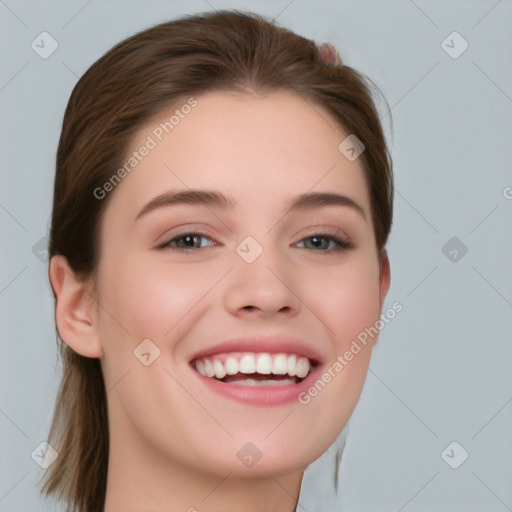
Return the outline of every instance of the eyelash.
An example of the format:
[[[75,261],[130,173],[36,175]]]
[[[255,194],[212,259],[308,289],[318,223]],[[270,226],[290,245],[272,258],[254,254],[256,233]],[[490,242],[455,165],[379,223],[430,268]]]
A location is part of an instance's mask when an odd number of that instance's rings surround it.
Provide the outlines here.
[[[316,252],[321,252],[329,254],[345,250],[349,250],[354,248],[353,244],[341,238],[325,233],[316,233],[301,240],[299,243],[308,240],[315,238],[322,238],[334,242],[335,248],[325,250],[315,251]],[[182,248],[170,245],[171,243],[189,237],[194,237],[198,236],[213,241],[208,235],[200,232],[189,232],[180,235],[168,241],[158,245],[157,249],[167,249],[184,252],[190,252],[204,248],[205,247],[191,248]]]

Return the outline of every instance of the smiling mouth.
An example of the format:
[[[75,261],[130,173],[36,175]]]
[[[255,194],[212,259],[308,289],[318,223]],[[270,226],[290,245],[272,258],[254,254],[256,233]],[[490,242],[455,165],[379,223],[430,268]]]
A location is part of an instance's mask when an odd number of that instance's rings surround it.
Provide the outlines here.
[[[193,368],[202,375],[220,382],[241,386],[255,387],[260,386],[288,386],[298,384],[305,379],[316,364],[307,358],[293,353],[281,353],[277,354],[263,353],[240,352],[229,354],[223,354],[195,359],[192,363]]]

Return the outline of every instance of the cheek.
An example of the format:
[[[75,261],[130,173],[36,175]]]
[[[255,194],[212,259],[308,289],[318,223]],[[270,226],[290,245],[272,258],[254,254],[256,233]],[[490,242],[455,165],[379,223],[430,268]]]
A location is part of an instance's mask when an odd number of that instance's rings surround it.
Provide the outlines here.
[[[379,278],[378,267],[370,257],[362,256],[357,256],[348,264],[333,268],[331,272],[323,273],[321,279],[313,279],[308,286],[312,289],[320,316],[328,330],[326,334],[334,341],[333,349],[337,351],[345,350],[347,345],[368,327],[375,324],[379,317],[380,313]]]
[[[212,279],[216,269],[202,265],[191,267],[173,265],[161,258],[149,258],[145,260],[126,257],[116,265],[105,265],[103,275],[108,277],[103,280],[103,285],[99,295],[101,303],[109,313],[102,315],[103,321],[101,327],[103,332],[116,333],[116,338],[124,338],[130,345],[132,351],[143,339],[150,338],[162,349],[168,350],[174,348],[162,344],[170,344],[172,340],[179,339],[189,325],[203,297],[211,287]],[[109,343],[108,336],[103,342]],[[226,271],[219,269],[222,274]]]
[[[345,425],[359,398],[366,378],[372,350],[378,335],[372,337],[367,334],[369,328],[374,326],[380,316],[379,275],[378,266],[371,258],[363,255],[353,259],[349,264],[334,268],[327,279],[318,274],[310,281],[309,286],[316,282],[314,297],[314,303],[326,330],[325,335],[332,340],[329,357],[321,374],[301,402],[308,411],[309,418],[315,418],[314,424],[309,426],[321,436],[327,434],[321,430],[328,427],[329,432],[327,444],[333,440]]]

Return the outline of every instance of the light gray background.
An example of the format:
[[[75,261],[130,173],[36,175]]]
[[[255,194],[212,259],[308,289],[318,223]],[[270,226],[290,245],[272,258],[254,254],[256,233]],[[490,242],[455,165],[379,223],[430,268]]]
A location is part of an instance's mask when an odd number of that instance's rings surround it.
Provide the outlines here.
[[[366,386],[349,426],[338,499],[331,493],[332,451],[315,463],[305,480],[299,511],[431,511],[500,512],[512,509],[512,231],[511,227],[512,187],[512,3],[506,0],[436,1],[417,0],[338,2],[321,0],[230,1],[44,1],[0,0],[0,33],[2,53],[0,75],[1,162],[0,225],[2,244],[0,272],[1,349],[0,444],[0,512],[58,510],[38,496],[34,483],[42,470],[31,458],[31,452],[46,438],[61,372],[56,357],[53,301],[43,255],[32,249],[46,234],[51,210],[55,155],[64,108],[77,78],[112,45],[142,28],[188,13],[234,7],[276,17],[279,23],[317,41],[330,40],[340,49],[343,59],[372,78],[383,92],[391,107],[394,124],[392,137],[384,103],[380,107],[393,155],[396,181],[395,220],[389,247],[393,282],[386,307],[398,300],[405,309],[384,329],[374,354]],[[32,51],[31,42],[43,31],[49,32],[60,46],[47,60]],[[449,467],[440,454],[454,440],[470,454],[458,470]],[[470,44],[467,50],[455,60],[440,45],[455,30]],[[453,263],[441,250],[454,235],[467,247],[468,252]],[[461,48],[459,40],[447,40],[453,51]],[[450,458],[456,462],[461,453],[458,447]]]

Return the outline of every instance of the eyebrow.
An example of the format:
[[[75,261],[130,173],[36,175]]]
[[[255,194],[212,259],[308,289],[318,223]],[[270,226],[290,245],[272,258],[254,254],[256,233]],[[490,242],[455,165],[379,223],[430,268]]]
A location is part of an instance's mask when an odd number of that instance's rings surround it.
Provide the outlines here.
[[[137,220],[148,213],[161,208],[165,208],[177,205],[190,205],[212,207],[226,210],[235,208],[237,202],[231,197],[223,194],[217,191],[197,189],[191,189],[187,190],[171,190],[157,196],[148,202],[139,212],[135,220]],[[310,192],[295,197],[289,204],[285,213],[303,211],[330,206],[341,206],[348,207],[354,210],[366,220],[366,214],[364,209],[354,200],[348,196],[327,192]]]

